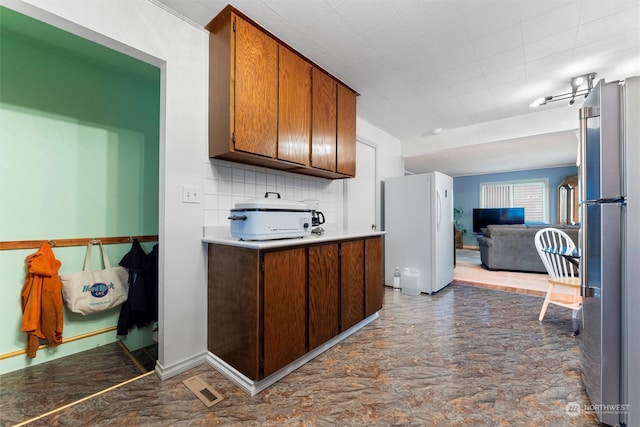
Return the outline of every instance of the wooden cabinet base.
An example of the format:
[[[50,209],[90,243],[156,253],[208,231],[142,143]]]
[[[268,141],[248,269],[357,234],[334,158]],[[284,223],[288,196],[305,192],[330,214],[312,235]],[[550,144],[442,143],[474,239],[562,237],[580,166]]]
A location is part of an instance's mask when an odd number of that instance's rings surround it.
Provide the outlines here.
[[[300,358],[267,377],[259,381],[255,381],[247,377],[211,352],[207,352],[206,362],[249,395],[253,396],[261,392],[287,375],[310,361],[322,353],[345,339],[379,317],[378,313],[376,312],[328,341],[317,347]]]
[[[367,236],[319,242],[309,239],[304,243],[294,240],[288,245],[271,248],[252,248],[214,243],[208,244],[208,315],[207,344],[211,359],[220,370],[237,379],[238,384],[252,394],[260,384],[271,383],[359,329],[377,316],[377,311],[382,308],[382,236]]]

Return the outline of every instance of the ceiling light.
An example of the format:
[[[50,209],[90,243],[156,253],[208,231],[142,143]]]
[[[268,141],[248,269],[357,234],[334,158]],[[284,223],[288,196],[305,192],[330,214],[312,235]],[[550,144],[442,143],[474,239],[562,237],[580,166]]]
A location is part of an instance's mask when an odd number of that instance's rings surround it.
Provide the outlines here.
[[[534,108],[555,101],[565,100],[569,99],[569,106],[573,105],[575,102],[575,97],[583,95],[586,97],[593,88],[593,84],[596,74],[595,72],[594,72],[583,75],[572,77],[570,81],[571,87],[571,92],[564,93],[559,95],[552,95],[537,99],[530,104],[530,108]],[[586,81],[587,87],[580,90],[580,88]]]
[[[438,127],[439,128],[434,128],[433,133],[435,134],[439,134],[441,133],[443,129]]]
[[[545,100],[545,98],[541,97],[533,101],[529,106],[532,108],[534,108],[542,104]]]

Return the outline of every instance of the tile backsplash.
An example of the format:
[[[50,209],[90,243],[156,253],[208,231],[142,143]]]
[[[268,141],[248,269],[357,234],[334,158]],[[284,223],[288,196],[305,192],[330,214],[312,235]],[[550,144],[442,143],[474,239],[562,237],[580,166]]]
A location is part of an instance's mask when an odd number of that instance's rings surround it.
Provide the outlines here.
[[[204,226],[224,226],[229,225],[228,215],[235,203],[248,199],[264,197],[266,192],[278,192],[283,199],[297,200],[314,199],[319,201],[320,210],[324,213],[327,223],[342,225],[343,190],[343,180],[332,180],[296,174],[260,167],[214,159],[209,159],[204,165]]]

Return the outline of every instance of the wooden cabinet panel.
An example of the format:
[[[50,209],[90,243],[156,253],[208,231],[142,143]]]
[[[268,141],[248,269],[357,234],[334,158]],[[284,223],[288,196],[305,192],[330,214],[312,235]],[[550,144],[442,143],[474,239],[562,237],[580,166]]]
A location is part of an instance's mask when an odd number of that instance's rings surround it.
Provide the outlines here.
[[[380,237],[365,239],[365,317],[368,317],[381,309],[383,301],[383,277],[382,238]]]
[[[312,150],[311,165],[316,168],[332,171],[336,171],[336,108],[337,84],[335,80],[325,73],[314,67],[312,82]]]
[[[264,258],[263,286],[264,290],[264,333],[263,337],[264,355],[264,377],[268,376],[306,353],[306,287],[307,283],[306,266],[306,252],[304,248],[265,253]]]
[[[351,90],[342,84],[338,84],[337,97],[337,172],[351,176],[356,176],[356,93]]]
[[[224,11],[206,26],[210,33],[209,40],[209,156],[214,157],[228,153],[233,150],[232,141],[233,127],[232,104],[233,97],[232,72],[234,62],[231,39],[233,35],[233,26],[232,17],[230,11]]]
[[[343,242],[341,246],[340,266],[341,270],[341,331],[344,331],[364,319],[364,245],[362,240]]]
[[[297,245],[291,248],[262,250],[215,244],[208,244],[207,344],[208,350],[250,379],[256,381],[264,379],[312,350],[325,343],[382,308],[382,237],[370,237],[361,239]]]
[[[234,106],[235,126],[235,149],[269,157],[276,157],[277,142],[278,82],[278,45],[275,40],[237,15],[235,21],[235,102]]]
[[[309,152],[311,133],[311,64],[284,46],[279,46],[279,103],[278,126],[278,159],[297,163],[303,165],[309,165]]]
[[[340,287],[338,243],[310,247],[308,256],[309,282],[309,322],[308,326],[309,344],[309,351],[334,337],[340,332],[339,327]]]
[[[209,153],[210,157],[332,179],[355,177],[355,155],[356,93],[319,68],[310,61],[229,4],[205,27],[209,32]]]
[[[257,250],[209,244],[208,249],[208,325],[207,332],[208,350],[227,362],[240,372],[249,378],[256,380],[260,378],[259,330],[260,326],[259,293],[259,259]]]

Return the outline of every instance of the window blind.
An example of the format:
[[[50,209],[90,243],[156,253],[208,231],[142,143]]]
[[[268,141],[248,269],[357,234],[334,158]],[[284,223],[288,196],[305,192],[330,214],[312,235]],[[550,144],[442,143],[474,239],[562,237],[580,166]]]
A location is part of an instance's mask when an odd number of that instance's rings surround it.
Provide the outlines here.
[[[521,181],[523,182],[495,183],[491,183],[481,184],[481,197],[480,206],[483,208],[498,208],[521,207],[525,207],[525,222],[546,222],[545,214],[547,211],[547,197],[545,197],[547,189],[547,185],[546,181]]]

